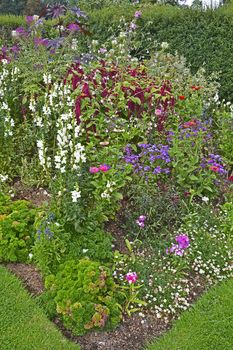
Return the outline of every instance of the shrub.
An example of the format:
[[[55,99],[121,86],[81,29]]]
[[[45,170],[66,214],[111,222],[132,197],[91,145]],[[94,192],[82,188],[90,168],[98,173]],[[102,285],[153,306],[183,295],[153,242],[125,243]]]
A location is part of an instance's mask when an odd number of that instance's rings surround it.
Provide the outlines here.
[[[46,287],[51,299],[54,298],[54,305],[58,314],[61,316],[65,326],[72,330],[74,334],[80,335],[84,334],[90,329],[97,329],[110,328],[117,325],[121,318],[121,309],[118,300],[119,294],[117,291],[117,287],[113,280],[111,270],[97,262],[85,259],[78,261],[70,260],[65,262],[60,268],[56,276],[52,275],[46,278]]]
[[[34,240],[34,233],[33,226],[35,218],[36,213],[36,209],[32,207],[30,203],[26,201],[17,201],[13,202],[6,196],[0,195],[0,262],[25,262],[29,261],[29,256],[30,250]]]

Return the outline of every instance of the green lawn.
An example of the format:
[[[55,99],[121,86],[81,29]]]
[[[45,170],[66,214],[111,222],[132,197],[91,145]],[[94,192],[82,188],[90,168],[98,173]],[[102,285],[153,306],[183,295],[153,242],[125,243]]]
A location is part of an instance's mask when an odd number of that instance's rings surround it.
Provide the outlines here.
[[[0,350],[80,350],[79,346],[72,343],[65,339],[52,323],[47,319],[43,312],[36,303],[23,288],[21,282],[16,277],[12,275],[4,268],[0,265]]]
[[[233,279],[231,279],[226,282],[224,282],[212,289],[202,297],[191,310],[186,312],[182,315],[181,319],[176,321],[171,331],[169,332],[162,338],[147,348],[147,350],[233,350]]]

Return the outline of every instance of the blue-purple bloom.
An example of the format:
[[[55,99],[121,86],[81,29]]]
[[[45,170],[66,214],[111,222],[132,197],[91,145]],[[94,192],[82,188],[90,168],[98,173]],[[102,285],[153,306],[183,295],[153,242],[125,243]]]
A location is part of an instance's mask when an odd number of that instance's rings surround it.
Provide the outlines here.
[[[77,7],[73,7],[72,9],[71,7],[71,12],[75,14],[77,17],[82,17],[86,19],[88,18],[87,14],[83,11],[81,11],[81,9]]]

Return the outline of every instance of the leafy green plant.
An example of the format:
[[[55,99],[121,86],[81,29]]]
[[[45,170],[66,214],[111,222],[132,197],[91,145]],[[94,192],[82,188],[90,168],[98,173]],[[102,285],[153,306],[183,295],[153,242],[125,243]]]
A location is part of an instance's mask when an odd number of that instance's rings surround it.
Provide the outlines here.
[[[120,294],[113,280],[111,272],[109,268],[98,263],[87,259],[83,259],[78,261],[72,260],[66,261],[59,269],[58,273],[47,277],[45,282],[49,297],[54,299],[54,305],[57,312],[63,320],[65,326],[72,330],[77,335],[85,334],[89,329],[96,329],[111,328],[117,325],[121,318],[121,307],[119,303]]]
[[[13,202],[6,196],[0,195],[0,261],[5,262],[29,262],[29,254],[34,241],[34,228],[33,228],[35,217],[37,211],[29,202],[25,201],[17,201]]]

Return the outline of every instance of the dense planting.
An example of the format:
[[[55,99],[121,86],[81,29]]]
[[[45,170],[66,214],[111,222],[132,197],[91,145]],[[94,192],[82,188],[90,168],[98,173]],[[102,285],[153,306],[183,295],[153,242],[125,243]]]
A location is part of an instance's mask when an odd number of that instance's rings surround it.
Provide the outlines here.
[[[68,8],[63,4],[49,7],[45,17],[27,16],[25,27],[18,27],[12,33],[13,39],[2,46],[0,60],[0,188],[1,192],[0,213],[0,261],[30,261],[38,266],[44,278],[46,289],[40,300],[51,317],[59,316],[67,327],[79,336],[93,329],[112,329],[127,315],[138,314],[143,325],[149,313],[168,322],[190,306],[198,290],[202,290],[217,282],[232,276],[232,211],[232,104],[219,101],[217,84],[213,77],[206,77],[201,69],[193,76],[182,57],[167,53],[168,44],[164,41],[146,60],[144,50],[140,53],[143,32],[139,28],[147,12],[136,10],[129,22],[122,20],[119,32],[105,42],[92,40],[87,14],[78,8]],[[36,210],[25,201],[14,201],[17,181],[29,188],[43,186],[50,199]],[[52,30],[47,23],[51,18],[53,22]]]

